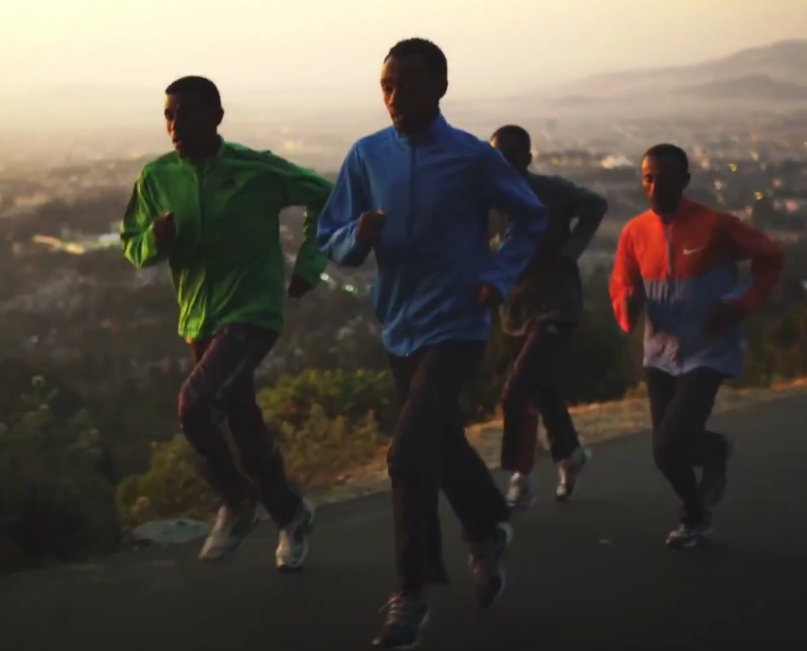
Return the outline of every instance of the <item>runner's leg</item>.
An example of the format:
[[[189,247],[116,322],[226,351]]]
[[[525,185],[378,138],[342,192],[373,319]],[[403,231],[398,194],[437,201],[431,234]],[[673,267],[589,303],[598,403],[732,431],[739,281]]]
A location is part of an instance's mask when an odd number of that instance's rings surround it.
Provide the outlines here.
[[[654,456],[657,467],[669,482],[682,502],[679,528],[672,532],[668,538],[669,546],[688,548],[696,546],[699,540],[711,532],[710,517],[703,500],[693,466],[693,461],[700,446],[698,439],[703,437],[706,423],[709,417],[722,380],[721,376],[706,369],[699,369],[678,377],[673,377],[657,370],[648,373],[648,391],[651,397],[651,414],[655,404],[654,425]]]
[[[300,568],[309,550],[309,537],[314,515],[313,506],[303,499],[288,479],[282,455],[275,436],[264,423],[262,413],[256,401],[253,373],[273,344],[267,337],[277,338],[273,333],[253,329],[247,334],[256,340],[254,356],[226,391],[227,415],[231,434],[236,445],[244,468],[255,486],[258,497],[280,532],[276,556],[277,568],[283,570]]]
[[[453,342],[426,349],[408,358],[391,357],[391,366],[399,393],[405,400],[388,453],[388,462],[392,488],[399,592],[389,602],[387,619],[374,644],[383,648],[401,648],[418,643],[420,629],[429,615],[422,593],[427,586],[448,582],[443,561],[438,503],[440,485],[445,483],[446,465],[454,461],[448,457],[456,447],[446,443],[447,433],[457,426],[457,411],[450,406],[458,406],[462,390],[485,350],[483,342]],[[483,522],[488,515],[482,506],[489,501],[488,488],[499,496],[504,513],[506,519],[506,508],[485,466],[481,464],[484,474],[477,474],[478,467],[458,459],[448,475],[452,477],[457,473],[463,473],[462,487],[469,492],[465,499],[476,505],[477,513],[469,516],[465,508],[465,521],[471,541],[489,548],[489,541],[499,538],[497,522]],[[485,556],[487,577],[492,577],[494,551]],[[509,533],[502,530],[509,543]]]
[[[200,553],[200,560],[215,561],[221,560],[235,553],[257,522],[257,515],[254,503],[250,498],[250,485],[238,470],[221,427],[224,420],[224,408],[227,389],[236,380],[253,355],[256,344],[249,344],[242,330],[229,328],[216,334],[210,341],[194,345],[198,360],[180,391],[179,406],[180,421],[186,438],[201,456],[203,473],[223,502],[215,525]]]
[[[510,484],[506,499],[509,508],[521,510],[529,507],[534,500],[534,494],[531,475],[533,470],[537,444],[539,421],[539,413],[534,403],[535,391],[533,380],[534,370],[531,366],[531,348],[541,344],[536,341],[537,333],[532,331],[525,336],[511,338],[513,362],[502,392],[503,429],[500,460],[501,468],[511,473]]]
[[[591,457],[590,449],[580,445],[579,436],[572,419],[566,401],[559,388],[555,374],[558,356],[568,344],[574,332],[574,324],[548,322],[540,325],[540,340],[546,352],[540,357],[543,366],[536,370],[535,404],[543,420],[547,435],[547,440],[551,456],[557,466],[558,474],[558,482],[556,488],[556,498],[562,502],[571,498],[575,492],[580,474]]]

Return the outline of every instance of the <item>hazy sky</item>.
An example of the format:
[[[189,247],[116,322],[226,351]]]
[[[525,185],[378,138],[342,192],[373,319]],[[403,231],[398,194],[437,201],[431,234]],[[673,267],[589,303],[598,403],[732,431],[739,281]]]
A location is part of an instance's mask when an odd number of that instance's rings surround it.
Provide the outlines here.
[[[452,96],[468,96],[537,87],[596,72],[617,69],[697,62],[742,48],[788,38],[807,38],[807,0],[678,0],[658,3],[645,0],[358,0],[3,0],[0,4],[0,67],[5,92],[49,84],[107,84],[161,88],[174,77],[195,73],[210,76],[225,90],[259,85],[268,90],[293,87],[315,89],[343,87],[345,91],[377,94],[377,72],[387,50],[397,39],[417,35],[434,39],[448,53]]]

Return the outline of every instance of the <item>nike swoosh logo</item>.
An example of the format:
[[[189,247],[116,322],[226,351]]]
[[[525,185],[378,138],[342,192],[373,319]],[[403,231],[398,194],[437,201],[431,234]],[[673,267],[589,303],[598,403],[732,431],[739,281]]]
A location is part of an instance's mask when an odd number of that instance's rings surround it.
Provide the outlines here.
[[[700,248],[689,249],[685,248],[683,251],[684,255],[690,255],[695,253],[701,251],[703,247],[698,247]]]

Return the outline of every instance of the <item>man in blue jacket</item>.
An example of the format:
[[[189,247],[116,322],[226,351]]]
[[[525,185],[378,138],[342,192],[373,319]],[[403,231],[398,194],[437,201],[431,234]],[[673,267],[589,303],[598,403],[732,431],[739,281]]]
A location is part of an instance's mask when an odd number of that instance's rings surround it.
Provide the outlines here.
[[[448,89],[446,57],[436,45],[423,39],[409,39],[394,45],[385,59],[379,83],[393,126],[358,140],[349,151],[318,223],[318,244],[336,264],[357,267],[373,252],[379,269],[371,295],[402,408],[389,450],[388,469],[391,480],[395,526],[398,590],[387,605],[387,618],[373,645],[386,649],[414,648],[429,612],[422,592],[430,585],[448,582],[442,555],[437,499],[442,488],[464,528],[471,549],[470,564],[479,603],[487,607],[503,592],[505,578],[502,560],[512,539],[507,504],[482,459],[465,438],[459,395],[481,360],[490,331],[490,309],[505,299],[534,252],[546,223],[544,208],[521,175],[489,144],[448,124],[441,114],[440,101]],[[495,255],[489,247],[489,213],[494,207],[511,218],[504,243]]]

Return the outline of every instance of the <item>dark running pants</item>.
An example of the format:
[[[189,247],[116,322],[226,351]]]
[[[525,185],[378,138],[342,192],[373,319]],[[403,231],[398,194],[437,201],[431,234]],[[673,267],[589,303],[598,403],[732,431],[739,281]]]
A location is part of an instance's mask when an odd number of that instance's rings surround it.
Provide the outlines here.
[[[682,502],[680,521],[685,524],[696,525],[704,521],[705,513],[694,468],[699,467],[724,472],[726,460],[726,439],[720,435],[705,428],[724,377],[711,369],[701,368],[679,376],[673,376],[655,368],[645,368],[653,432],[653,453],[656,466],[671,485],[676,494]]]
[[[254,385],[254,372],[275,344],[278,335],[271,331],[247,325],[232,325],[226,327],[212,337],[191,343],[194,366],[179,393],[179,416],[184,435],[201,457],[202,471],[211,487],[224,504],[236,507],[257,496],[277,526],[283,529],[296,515],[302,501],[287,480],[283,460],[275,439],[266,426],[256,399]],[[226,421],[248,479],[239,472],[222,429]]]
[[[471,541],[482,541],[492,534],[497,523],[508,520],[508,508],[485,463],[466,439],[460,401],[463,388],[481,361],[485,347],[485,342],[448,342],[423,349],[407,357],[390,356],[390,367],[402,407],[388,453],[388,470],[391,481],[396,545],[396,567],[399,587],[403,592],[416,593],[429,585],[449,582],[442,557],[441,527],[438,512],[439,493],[441,488],[464,529],[465,537]]]
[[[530,474],[534,465],[539,422],[539,418],[543,418],[551,455],[555,462],[568,458],[580,445],[578,435],[570,415],[566,402],[557,386],[553,371],[557,356],[569,342],[574,330],[574,324],[548,322],[536,326],[523,337],[513,338],[514,362],[503,390],[502,400],[503,420],[503,431],[501,457],[501,468],[510,472]]]

